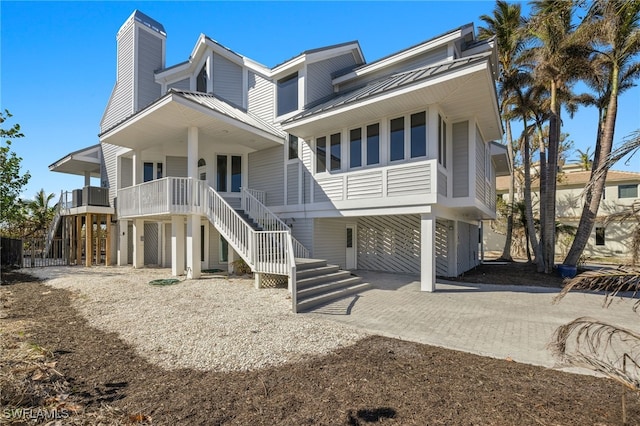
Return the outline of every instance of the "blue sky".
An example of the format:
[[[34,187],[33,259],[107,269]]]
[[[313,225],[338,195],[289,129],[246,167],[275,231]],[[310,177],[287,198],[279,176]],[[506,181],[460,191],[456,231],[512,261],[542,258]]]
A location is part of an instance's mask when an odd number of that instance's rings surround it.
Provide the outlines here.
[[[494,1],[332,2],[166,2],[150,1],[128,2],[12,2],[2,0],[0,4],[1,73],[0,80],[0,108],[9,110],[14,116],[8,124],[19,122],[26,137],[14,143],[15,150],[23,159],[23,170],[28,170],[32,177],[22,196],[31,199],[40,188],[52,193],[82,187],[83,177],[50,172],[48,166],[72,151],[98,143],[99,123],[115,82],[116,32],[133,10],[138,9],[163,24],[167,33],[167,66],[187,60],[200,34],[204,33],[229,48],[268,66],[273,66],[305,50],[358,39],[368,62],[372,61],[467,23],[481,24],[478,16],[492,13]],[[568,132],[576,147],[584,150],[593,144],[597,119],[596,110],[583,108],[572,121],[566,115],[563,130]],[[635,88],[621,96],[616,143],[640,126],[640,88]],[[618,164],[615,169],[640,171],[640,158],[629,166]]]

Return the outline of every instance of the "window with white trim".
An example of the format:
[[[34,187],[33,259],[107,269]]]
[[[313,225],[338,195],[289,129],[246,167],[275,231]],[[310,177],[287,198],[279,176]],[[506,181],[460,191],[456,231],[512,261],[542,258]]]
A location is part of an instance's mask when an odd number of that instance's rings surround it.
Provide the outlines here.
[[[296,72],[277,81],[277,115],[280,116],[296,110],[298,109],[298,73]]]
[[[289,134],[288,141],[288,159],[290,160],[297,159],[298,157],[299,148],[298,143],[299,141],[298,137],[293,135]]]
[[[446,141],[447,128],[446,123],[442,117],[438,114],[438,139],[439,137],[438,146],[438,163],[446,168],[447,166],[447,139]]]
[[[321,173],[327,171],[326,164],[326,137],[320,137],[316,139],[316,173]]]
[[[330,171],[339,171],[341,168],[341,133],[335,133],[330,136],[330,159],[331,157],[330,166]]]

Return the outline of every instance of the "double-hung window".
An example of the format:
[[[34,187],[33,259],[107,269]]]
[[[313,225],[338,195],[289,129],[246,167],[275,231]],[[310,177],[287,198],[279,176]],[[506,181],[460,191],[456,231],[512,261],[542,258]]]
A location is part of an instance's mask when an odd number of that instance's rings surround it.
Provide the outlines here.
[[[320,137],[316,139],[316,173],[321,173],[327,171],[326,164],[326,137]]]
[[[427,155],[426,112],[423,111],[406,116],[391,119],[389,125],[389,161],[393,162],[407,159],[407,153],[410,159],[424,157]]]
[[[362,129],[360,128],[350,130],[349,155],[349,167],[353,168],[362,167]]]
[[[331,157],[330,168],[331,171],[339,171],[341,168],[341,133],[337,133],[330,136],[330,153]]]

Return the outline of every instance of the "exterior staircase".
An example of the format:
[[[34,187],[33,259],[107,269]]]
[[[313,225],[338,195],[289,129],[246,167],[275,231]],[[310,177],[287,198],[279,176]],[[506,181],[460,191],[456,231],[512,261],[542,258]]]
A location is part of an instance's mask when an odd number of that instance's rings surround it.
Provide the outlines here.
[[[235,210],[242,219],[255,231],[263,231],[263,228],[250,216],[243,210],[239,209],[235,209]]]
[[[335,265],[328,265],[326,260],[312,259],[296,259],[296,267],[297,265],[296,278],[297,293],[296,302],[296,312],[302,312],[369,289],[372,287],[370,283],[364,283],[360,277],[352,275],[350,271],[340,269]]]

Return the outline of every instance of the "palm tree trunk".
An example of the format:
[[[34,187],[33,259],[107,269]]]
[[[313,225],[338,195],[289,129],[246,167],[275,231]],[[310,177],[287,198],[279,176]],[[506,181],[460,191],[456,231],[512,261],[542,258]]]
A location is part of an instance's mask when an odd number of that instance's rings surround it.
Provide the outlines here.
[[[531,194],[531,167],[530,154],[529,131],[527,128],[527,121],[525,117],[523,120],[524,125],[524,129],[522,137],[522,149],[524,176],[524,196],[525,208],[526,236],[528,233],[528,240],[533,248],[536,260],[541,259],[540,246],[538,243],[535,230],[535,223],[533,219],[533,214]],[[530,258],[529,252],[528,257]]]
[[[514,203],[514,187],[515,173],[512,173],[510,177],[509,188],[509,200],[507,216],[507,225],[505,243],[501,259],[508,261],[512,261],[511,251],[513,227]],[[514,155],[512,143],[513,143],[511,130],[510,121],[506,120],[506,127],[507,150],[510,161],[513,166],[514,163]]]
[[[545,262],[542,245],[544,240],[544,225],[546,218],[546,212],[545,203],[547,191],[547,166],[545,142],[541,123],[537,121],[536,126],[538,132],[539,144],[539,222],[540,234],[537,253],[541,256],[536,256],[537,272],[544,272],[545,268]]]
[[[619,72],[618,68],[614,66],[611,79],[612,83],[611,93],[608,106],[605,114],[604,123],[601,134],[597,141],[591,175],[592,185],[585,198],[585,202],[576,234],[570,250],[563,263],[575,266],[578,262],[590,237],[594,225],[604,189],[608,170],[606,161],[612,150],[617,112],[618,82],[618,76]]]
[[[555,263],[555,239],[556,193],[559,141],[559,103],[557,97],[557,82],[552,79],[550,96],[551,112],[549,122],[549,143],[547,169],[546,193],[545,206],[545,220],[542,225],[544,229],[544,255],[545,265],[544,272],[548,274],[553,272],[553,267]]]

